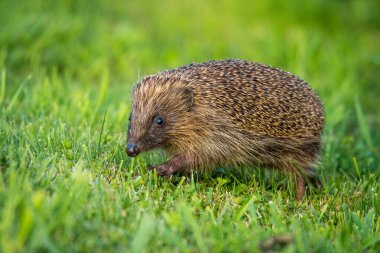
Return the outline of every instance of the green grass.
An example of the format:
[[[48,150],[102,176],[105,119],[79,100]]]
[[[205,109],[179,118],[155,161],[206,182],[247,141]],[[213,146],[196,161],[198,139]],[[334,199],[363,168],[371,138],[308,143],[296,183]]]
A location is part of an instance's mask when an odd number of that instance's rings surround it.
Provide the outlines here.
[[[0,8],[0,252],[237,252],[372,252],[380,252],[380,112],[379,108],[380,82],[380,25],[379,2],[370,0],[356,1],[191,1],[69,1],[21,1],[1,0]],[[130,160],[124,151],[132,85],[144,75],[196,61],[225,58],[239,58],[263,62],[297,74],[309,82],[320,95],[325,106],[327,121],[323,139],[323,158],[319,167],[324,188],[310,192],[304,201],[296,202],[293,193],[294,185],[281,174],[257,169],[200,175],[194,174],[188,178],[160,178],[146,169],[147,164],[163,162],[166,158],[159,152],[150,152]],[[270,238],[287,237],[284,247]]]

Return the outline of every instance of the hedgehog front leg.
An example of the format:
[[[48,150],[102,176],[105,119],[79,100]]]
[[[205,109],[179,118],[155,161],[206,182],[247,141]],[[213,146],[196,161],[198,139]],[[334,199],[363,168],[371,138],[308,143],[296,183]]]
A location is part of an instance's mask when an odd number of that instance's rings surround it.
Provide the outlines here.
[[[177,172],[187,172],[194,164],[194,160],[195,162],[194,156],[189,152],[185,152],[176,155],[165,163],[161,165],[155,166],[149,166],[148,169],[152,171],[156,170],[157,175],[162,176],[169,176]]]

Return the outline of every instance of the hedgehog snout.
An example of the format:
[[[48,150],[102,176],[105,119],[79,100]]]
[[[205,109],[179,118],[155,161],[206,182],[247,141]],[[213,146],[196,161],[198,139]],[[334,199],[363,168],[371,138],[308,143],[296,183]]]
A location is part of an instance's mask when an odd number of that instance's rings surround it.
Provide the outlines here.
[[[139,148],[138,148],[137,144],[129,142],[128,142],[126,146],[126,154],[127,152],[128,156],[133,157],[137,156],[140,152]]]

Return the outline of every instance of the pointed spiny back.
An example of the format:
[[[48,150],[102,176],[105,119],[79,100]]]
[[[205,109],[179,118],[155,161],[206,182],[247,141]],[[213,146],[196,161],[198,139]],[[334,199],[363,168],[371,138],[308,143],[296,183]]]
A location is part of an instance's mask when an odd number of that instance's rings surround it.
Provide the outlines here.
[[[170,99],[172,93],[176,88],[183,87],[191,88],[193,92],[194,111],[199,116],[207,117],[210,109],[214,110],[215,114],[228,120],[237,127],[258,135],[275,136],[320,136],[324,125],[324,116],[323,107],[318,97],[308,84],[293,74],[262,64],[239,60],[224,60],[222,61],[213,61],[197,64],[192,64],[166,71],[144,78],[134,91],[139,90],[139,94],[144,94],[139,103],[144,103],[154,97],[157,92],[166,94],[166,100],[162,103],[169,103],[172,107],[176,102]]]

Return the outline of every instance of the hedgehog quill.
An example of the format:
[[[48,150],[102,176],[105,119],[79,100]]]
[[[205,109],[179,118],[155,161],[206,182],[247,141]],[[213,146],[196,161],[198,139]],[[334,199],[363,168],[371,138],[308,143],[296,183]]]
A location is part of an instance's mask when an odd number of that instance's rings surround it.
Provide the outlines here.
[[[132,94],[132,108],[127,136],[126,153],[133,158],[141,152],[159,148],[165,150],[171,158],[165,164],[149,167],[162,176],[169,176],[175,173],[186,173],[192,170],[202,171],[224,166],[237,168],[243,166],[259,166],[279,169],[296,179],[296,199],[303,199],[307,182],[316,182],[315,174],[321,147],[321,136],[324,126],[324,111],[320,99],[307,83],[294,75],[276,68],[258,63],[240,60],[222,60],[202,63],[195,63],[146,77],[134,87]]]

